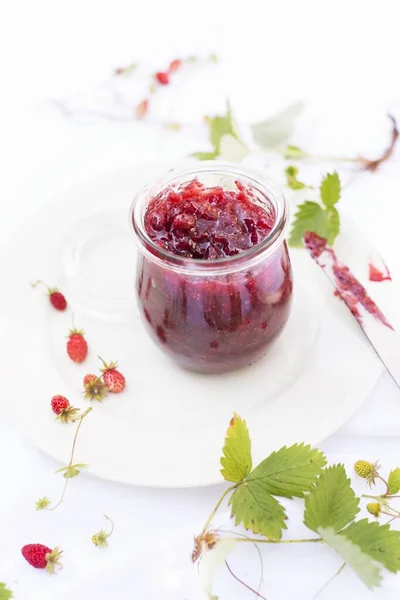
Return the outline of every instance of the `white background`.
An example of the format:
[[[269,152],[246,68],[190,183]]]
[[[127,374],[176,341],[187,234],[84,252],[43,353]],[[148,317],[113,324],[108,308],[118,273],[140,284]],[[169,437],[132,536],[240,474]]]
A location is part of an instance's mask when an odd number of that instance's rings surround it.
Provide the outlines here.
[[[384,115],[388,109],[399,115],[400,100],[397,2],[248,1],[244,3],[202,1],[130,2],[16,0],[2,3],[0,16],[1,106],[0,112],[2,163],[0,182],[0,238],[2,242],[19,223],[56,194],[79,181],[114,168],[152,160],[184,158],[190,151],[207,149],[207,137],[200,117],[221,110],[228,95],[242,124],[267,117],[294,100],[305,99],[308,109],[295,134],[294,142],[314,150],[351,155],[361,152],[376,154],[384,148],[389,129]],[[31,509],[38,495],[57,496],[60,482],[53,474],[58,465],[27,445],[14,430],[0,421],[1,491],[0,581],[7,581],[19,600],[56,599],[69,588],[77,600],[90,597],[81,585],[86,573],[100,573],[106,564],[125,560],[156,539],[198,529],[223,488],[165,491],[136,489],[104,482],[82,475],[72,485],[65,505],[53,514],[36,513]],[[95,120],[83,123],[66,119],[51,105],[50,99],[76,97],[107,81],[114,67],[141,60],[147,69],[165,68],[171,58],[193,55],[205,56],[214,51],[221,59],[216,71],[201,69],[160,94],[147,124]],[[373,394],[354,418],[322,445],[331,461],[344,460],[351,471],[352,462],[359,457],[381,461],[389,468],[400,463],[399,394],[389,377],[384,374]],[[346,193],[346,209],[364,229],[397,273],[400,269],[398,239],[400,177],[395,159],[375,175],[361,174]],[[266,593],[269,599],[310,598],[339,565],[328,553],[318,560],[315,552],[304,548],[302,556],[311,557],[301,570],[294,550],[287,549],[270,571],[266,570]],[[19,555],[21,545],[35,541],[64,547],[64,571],[53,579],[30,568]],[[351,573],[344,572],[320,598],[367,598],[371,597]],[[117,526],[108,551],[102,554],[91,545],[90,536],[102,526],[103,512],[113,517]],[[131,579],[122,577],[115,581],[114,598],[125,598],[133,585],[132,597],[147,599],[146,589],[134,589],[134,562]],[[376,598],[397,598],[400,592],[400,580],[390,577]],[[167,132],[158,123],[166,119],[188,123],[180,134]],[[237,589],[237,598],[251,597]]]

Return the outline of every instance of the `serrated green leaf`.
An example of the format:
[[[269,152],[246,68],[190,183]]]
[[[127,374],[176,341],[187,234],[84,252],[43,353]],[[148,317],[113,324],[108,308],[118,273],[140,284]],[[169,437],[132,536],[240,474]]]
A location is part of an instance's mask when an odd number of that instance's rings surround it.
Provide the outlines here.
[[[345,469],[341,463],[327,468],[323,471],[318,481],[310,493],[306,498],[305,503],[304,523],[310,529],[316,532],[321,528],[331,528],[336,532],[352,522],[359,511],[359,500],[355,495],[351,487],[351,482],[347,477]]]
[[[389,494],[390,495],[397,494],[400,490],[400,468],[396,468],[390,472],[388,480]]]
[[[273,453],[259,464],[250,474],[245,482],[249,483],[258,480],[263,482],[263,488],[270,494],[289,498],[296,497],[303,497],[305,492],[309,491],[316,482],[318,477],[321,473],[323,468],[326,464],[326,459],[323,453],[316,449],[312,449],[310,445],[298,444],[294,444],[288,448],[285,446],[278,451]]]
[[[298,176],[299,169],[293,165],[289,165],[285,170],[286,180],[288,187],[294,190],[298,190],[302,189],[307,188],[311,189],[312,187],[305,184],[297,179],[297,174]]]
[[[400,532],[395,530],[391,530],[388,524],[382,525],[376,521],[370,522],[366,519],[362,519],[351,524],[339,533],[361,548],[364,553],[368,555],[375,561],[382,564],[388,570],[396,574],[400,569]]]
[[[195,152],[190,155],[191,156],[200,160],[213,160],[218,156],[218,152],[214,151],[215,152]]]
[[[331,528],[320,528],[319,532],[325,543],[329,545],[355,572],[360,579],[370,588],[380,585],[382,579],[381,570],[374,560],[369,556],[363,552],[361,548],[341,533],[337,533]]]
[[[289,245],[293,247],[303,247],[303,238],[306,232],[310,231],[319,235],[327,239],[329,244],[332,245],[340,231],[340,217],[336,208],[332,206],[324,210],[317,202],[306,201],[299,205],[293,221],[289,239]]]
[[[250,472],[252,467],[251,446],[251,442],[246,422],[239,417],[235,412],[227,431],[223,451],[223,456],[220,461],[222,466],[221,473],[226,480],[233,482],[240,482],[244,480]]]
[[[253,124],[251,128],[255,140],[263,149],[269,149],[274,148],[286,141],[291,134],[293,129],[295,119],[302,111],[305,105],[301,102],[298,102],[288,107],[271,118],[265,121]]]
[[[14,597],[12,592],[4,583],[0,583],[0,600],[9,600]]]
[[[268,493],[268,489],[262,479],[252,481],[247,481],[240,485],[233,493],[230,499],[229,503],[232,509],[232,517],[234,517],[236,525],[242,524],[246,529],[250,529],[253,533],[264,535],[271,539],[280,539],[282,535],[282,530],[287,528],[285,522],[285,511],[282,505],[272,496]]]
[[[341,188],[340,179],[338,174],[339,173],[335,172],[331,174],[328,173],[321,182],[320,189],[321,200],[326,207],[332,207],[339,201],[341,192]]]
[[[231,134],[226,134],[220,139],[219,154],[220,158],[231,161],[236,162],[240,161],[248,154],[248,150],[246,146],[239,140]]]
[[[285,159],[288,160],[294,160],[303,158],[307,158],[311,155],[297,146],[292,145],[288,145],[283,149],[282,153]]]

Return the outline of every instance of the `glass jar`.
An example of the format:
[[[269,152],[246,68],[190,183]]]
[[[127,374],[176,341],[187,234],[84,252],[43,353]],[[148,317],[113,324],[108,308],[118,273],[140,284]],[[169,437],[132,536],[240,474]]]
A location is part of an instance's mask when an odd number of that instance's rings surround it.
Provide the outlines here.
[[[185,368],[193,371],[207,373],[222,373],[250,365],[261,358],[271,344],[283,330],[290,313],[292,293],[292,270],[285,237],[288,221],[288,205],[282,193],[264,172],[224,162],[209,161],[185,170],[173,170],[161,181],[148,185],[137,194],[131,209],[131,220],[138,249],[136,289],[140,312],[146,329],[158,347]],[[251,191],[253,201],[274,216],[272,228],[262,242],[234,256],[209,260],[181,257],[157,245],[149,236],[143,223],[149,201],[164,190],[178,190],[195,179],[206,187],[220,186],[225,190],[235,190],[237,181]]]

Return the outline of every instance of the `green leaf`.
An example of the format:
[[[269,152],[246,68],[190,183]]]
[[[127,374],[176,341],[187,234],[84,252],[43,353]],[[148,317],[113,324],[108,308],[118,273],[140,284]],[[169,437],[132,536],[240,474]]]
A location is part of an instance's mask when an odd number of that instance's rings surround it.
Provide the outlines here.
[[[320,528],[331,528],[336,532],[352,522],[359,511],[359,500],[355,495],[351,487],[351,482],[347,477],[345,469],[341,463],[327,468],[324,470],[317,483],[305,500],[304,524],[313,531],[318,532]]]
[[[295,119],[303,110],[304,106],[302,102],[298,102],[288,107],[270,119],[252,125],[251,128],[255,141],[264,149],[269,149],[274,148],[287,140],[287,138],[291,135],[293,128]]]
[[[317,202],[306,201],[299,205],[293,221],[289,241],[289,245],[293,247],[303,247],[303,238],[306,232],[310,231],[315,233],[328,240],[329,245],[332,245],[340,231],[340,217],[336,208],[332,206],[324,210]]]
[[[9,600],[14,597],[13,594],[10,589],[6,587],[6,584],[2,583],[0,583],[0,600]]]
[[[288,448],[285,446],[278,451],[273,453],[259,464],[251,473],[245,482],[249,483],[255,481],[262,481],[264,489],[270,494],[289,498],[296,497],[303,497],[305,492],[311,490],[326,463],[326,459],[323,453],[316,449],[312,449],[310,445],[299,444],[295,444]]]
[[[400,468],[396,468],[390,472],[388,480],[389,494],[390,495],[397,494],[400,490]]]
[[[58,469],[56,472],[64,472],[63,476],[67,479],[70,478],[76,477],[80,473],[79,468],[82,468],[87,466],[87,464],[81,463],[77,463],[74,465],[72,465]]]
[[[350,524],[350,525],[340,533],[352,542],[360,547],[363,552],[368,555],[375,561],[382,564],[385,568],[394,573],[400,570],[400,532],[395,530],[391,530],[388,524],[382,525],[375,521],[370,523],[367,518]]]
[[[209,134],[211,143],[216,150],[219,150],[221,138],[226,134],[230,134],[235,137],[237,137],[233,129],[233,125],[230,116],[230,112],[228,108],[227,116],[216,116],[211,119],[209,125],[210,129]]]
[[[309,186],[298,180],[297,177],[299,170],[298,168],[292,165],[290,165],[285,169],[285,173],[287,182],[287,186],[294,190],[298,190],[306,188],[312,188],[312,186]]]
[[[223,456],[220,461],[222,466],[221,473],[226,480],[233,482],[240,482],[244,480],[250,472],[252,467],[251,448],[251,443],[246,422],[241,419],[235,412],[234,416],[231,420],[227,432],[223,449]]]
[[[364,552],[358,545],[354,543],[348,538],[340,533],[336,533],[332,528],[320,528],[319,532],[325,543],[329,545],[355,572],[360,579],[370,588],[380,585],[382,579],[381,570],[374,560]]]
[[[248,153],[248,148],[239,140],[231,134],[226,134],[220,139],[219,154],[220,158],[231,161],[238,162],[242,160]]]
[[[321,199],[323,203],[326,207],[332,207],[339,201],[341,192],[341,186],[339,176],[337,172],[331,174],[328,173],[322,181],[320,187],[320,191]]]
[[[232,515],[235,519],[235,525],[242,523],[246,529],[250,529],[253,533],[264,535],[271,539],[280,539],[282,535],[282,530],[287,528],[285,522],[285,511],[282,505],[272,496],[268,492],[268,487],[262,479],[251,481],[247,481],[242,484],[233,492],[229,503],[232,508]]]
[[[284,149],[282,153],[283,155],[286,160],[294,160],[303,158],[307,158],[311,155],[297,146],[291,145],[287,145]]]
[[[310,201],[306,201],[299,205],[293,221],[289,239],[289,245],[293,247],[302,247],[304,234],[309,231],[312,231],[318,233],[326,230],[326,213],[318,203]]]
[[[218,152],[214,151],[215,152],[195,152],[191,154],[192,157],[197,158],[200,160],[213,160],[218,156]]]

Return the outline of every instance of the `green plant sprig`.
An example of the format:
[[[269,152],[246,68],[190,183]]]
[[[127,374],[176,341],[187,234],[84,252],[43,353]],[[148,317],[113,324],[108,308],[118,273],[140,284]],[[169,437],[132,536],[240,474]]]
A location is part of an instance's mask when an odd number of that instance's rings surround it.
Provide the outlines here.
[[[62,472],[65,479],[64,487],[59,501],[52,507],[50,507],[51,501],[47,496],[38,499],[36,503],[36,510],[45,510],[54,511],[61,505],[64,499],[68,485],[70,479],[79,475],[80,471],[79,469],[88,466],[84,463],[77,463],[73,464],[75,449],[78,436],[81,427],[84,419],[93,409],[90,407],[83,412],[80,416],[74,419],[78,421],[73,440],[70,458],[68,465],[57,470],[56,473]]]
[[[400,570],[400,532],[390,529],[389,524],[382,525],[377,522],[369,522],[366,518],[357,520],[360,499],[356,497],[342,463],[326,467],[326,458],[322,452],[302,443],[283,448],[271,454],[254,468],[252,463],[251,442],[246,422],[234,413],[227,431],[221,459],[221,473],[225,480],[231,484],[222,494],[195,540],[192,559],[195,563],[206,553],[213,550],[220,542],[220,532],[212,528],[212,521],[223,502],[227,500],[235,526],[242,525],[247,530],[260,537],[243,536],[224,538],[236,543],[275,544],[319,543],[330,546],[345,562],[334,576],[338,576],[346,563],[370,589],[381,584],[383,568],[394,573]],[[317,536],[301,539],[282,539],[283,530],[287,529],[285,507],[278,501],[279,497],[304,499],[304,510],[303,523]],[[395,469],[389,476],[386,493],[373,498],[383,501],[389,496],[400,491],[400,469]],[[366,474],[371,480],[381,479],[375,467]]]
[[[355,463],[354,468],[357,475],[366,480],[369,487],[375,486],[377,481],[383,482],[386,490],[381,494],[376,495],[370,494],[364,494],[360,497],[374,500],[374,502],[369,502],[366,507],[369,513],[377,518],[382,515],[389,516],[391,521],[400,518],[400,512],[389,503],[393,500],[400,498],[398,494],[400,490],[400,468],[396,468],[390,472],[387,480],[378,473],[381,467],[378,462],[372,463],[364,460],[360,460]]]

